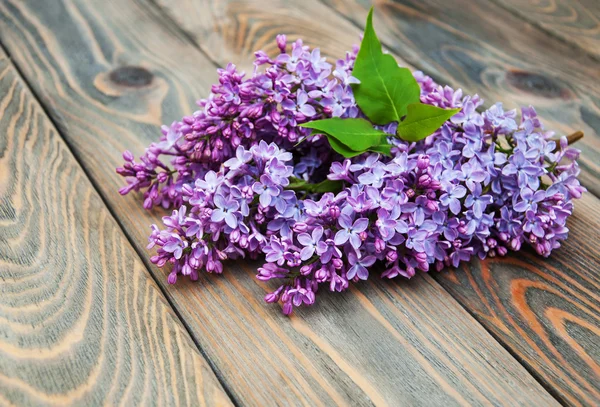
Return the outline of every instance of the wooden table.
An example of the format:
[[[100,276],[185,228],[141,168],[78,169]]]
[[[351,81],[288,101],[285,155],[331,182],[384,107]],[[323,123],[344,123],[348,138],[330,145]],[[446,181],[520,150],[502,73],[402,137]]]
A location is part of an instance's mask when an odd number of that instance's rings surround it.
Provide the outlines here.
[[[318,304],[286,318],[277,306],[262,303],[267,286],[254,278],[257,262],[232,262],[222,276],[202,276],[198,282],[167,286],[165,272],[152,265],[145,247],[149,224],[160,221],[163,211],[144,212],[138,196],[122,197],[116,192],[123,181],[115,172],[125,148],[137,153],[158,136],[159,126],[192,112],[194,100],[207,94],[216,77],[215,68],[231,61],[250,70],[253,50],[275,51],[274,35],[286,32],[290,39],[301,37],[330,57],[340,56],[357,41],[370,3],[365,0],[242,1],[174,0],[1,0],[0,5],[0,387],[0,405],[325,405],[600,405],[600,2],[593,0],[402,0],[377,2],[375,24],[385,46],[406,66],[423,70],[439,81],[512,107],[533,103],[549,128],[563,134],[582,129],[587,136],[580,142],[582,181],[590,191],[577,204],[568,241],[546,261],[527,250],[506,258],[475,261],[458,269],[419,275],[409,281],[368,281],[342,295],[321,294]]]

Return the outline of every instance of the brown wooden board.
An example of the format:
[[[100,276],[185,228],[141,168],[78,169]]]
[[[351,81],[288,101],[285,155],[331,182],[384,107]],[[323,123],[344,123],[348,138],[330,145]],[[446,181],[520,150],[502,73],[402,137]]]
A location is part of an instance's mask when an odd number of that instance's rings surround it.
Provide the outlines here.
[[[555,400],[504,349],[427,274],[410,281],[388,282],[370,281],[344,294],[322,296],[314,308],[301,310],[290,318],[283,316],[277,305],[266,305],[261,298],[269,288],[254,278],[256,264],[242,261],[230,264],[223,276],[202,276],[198,283],[186,282],[164,289],[237,402],[250,405],[291,404],[416,404],[555,404]],[[158,133],[158,126],[191,111],[194,98],[207,94],[216,76],[212,63],[157,10],[134,1],[56,1],[50,9],[35,1],[10,0],[0,3],[0,33],[3,42],[122,225],[139,250],[143,250],[150,223],[158,221],[163,212],[144,212],[138,196],[120,197],[116,191],[123,182],[113,171],[120,162],[119,154],[125,147],[139,153]],[[165,284],[166,272],[151,267],[161,284]]]
[[[573,46],[579,47],[600,60],[600,1],[594,0],[492,0],[499,6],[505,8],[529,23],[542,29],[549,35],[557,38]]]
[[[0,405],[149,405],[154,404],[229,405],[229,400],[207,363],[202,357],[80,167],[5,55],[0,49]]]
[[[600,63],[582,51],[555,39],[487,0],[404,0],[392,2],[376,2],[375,27],[385,46],[397,56],[401,65],[422,69],[440,82],[482,96],[489,105],[501,100],[507,109],[531,104],[535,106],[546,127],[562,135],[582,129],[586,136],[577,146],[583,150],[581,181],[592,191],[600,197]],[[321,47],[325,56],[339,58],[359,40],[370,3],[366,1],[326,0],[329,8],[318,0],[306,0],[301,2],[271,1],[267,8],[262,0],[228,1],[190,0],[155,0],[168,15],[195,40],[200,48],[220,65],[233,61],[250,70],[253,51],[263,48],[276,53],[274,38],[277,33],[289,33],[289,39],[304,38],[309,45]]]

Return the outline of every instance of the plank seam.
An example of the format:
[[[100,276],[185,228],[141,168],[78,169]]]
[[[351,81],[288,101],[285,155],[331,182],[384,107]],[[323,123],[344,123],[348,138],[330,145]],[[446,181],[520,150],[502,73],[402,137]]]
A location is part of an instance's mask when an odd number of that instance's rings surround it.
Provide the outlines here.
[[[463,303],[442,285],[437,282],[437,274],[432,274],[433,279],[453,298],[454,298],[461,307],[488,332],[492,338],[512,356],[534,379],[543,388],[559,403],[565,407],[570,406],[569,402],[561,396],[560,392],[554,388],[551,384],[546,382],[542,376],[538,374],[535,368],[528,363],[525,359],[521,358],[517,352],[513,351],[511,347],[502,340],[500,336],[495,334],[492,330],[488,329],[485,324],[481,322],[480,318],[478,318],[476,313],[471,311],[468,307],[464,306]]]
[[[158,24],[166,26],[171,29],[174,30],[186,41],[196,49],[209,61],[217,68],[222,68],[218,61],[213,58],[198,44],[193,36],[186,30],[180,27],[170,14],[163,9],[155,0],[146,0],[151,6],[160,16],[161,18]]]
[[[12,57],[8,49],[0,40],[0,49],[5,52],[11,65],[15,69],[16,73],[39,106],[54,129],[64,142],[67,149],[71,153],[80,169],[81,169],[113,219],[142,263],[150,276],[182,326],[188,334],[192,342],[211,370],[227,396],[235,407],[240,407],[240,402],[234,396],[213,363],[204,351],[192,333],[191,329],[177,308],[172,301],[167,292],[159,282],[157,277],[152,271],[147,255],[143,255],[135,244],[133,240],[111,206],[105,198],[100,189],[93,178],[82,164],[80,158],[67,139],[62,133],[59,126],[49,113],[44,103],[28,81],[16,62]]]

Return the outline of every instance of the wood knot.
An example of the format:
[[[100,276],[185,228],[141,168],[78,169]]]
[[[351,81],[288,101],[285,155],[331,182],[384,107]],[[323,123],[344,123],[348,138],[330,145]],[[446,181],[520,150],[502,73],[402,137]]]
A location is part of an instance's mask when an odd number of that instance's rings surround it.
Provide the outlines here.
[[[118,85],[123,86],[139,88],[147,86],[151,84],[153,79],[153,74],[144,68],[135,66],[124,66],[111,71],[108,78],[114,83]]]
[[[569,98],[569,91],[555,80],[542,75],[524,71],[512,70],[506,74],[506,79],[509,84],[518,89],[531,94],[547,98]]]

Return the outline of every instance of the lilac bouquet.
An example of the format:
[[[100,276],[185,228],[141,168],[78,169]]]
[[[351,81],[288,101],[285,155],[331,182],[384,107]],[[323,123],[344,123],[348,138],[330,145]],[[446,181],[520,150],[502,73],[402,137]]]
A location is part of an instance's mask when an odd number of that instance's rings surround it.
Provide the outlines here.
[[[153,224],[148,248],[158,248],[151,261],[160,267],[169,265],[168,283],[175,283],[181,275],[196,280],[200,272],[221,273],[226,259],[265,257],[265,262],[258,270],[257,279],[278,281],[275,290],[264,297],[268,303],[281,302],[286,315],[301,304],[314,304],[319,285],[337,293],[370,276],[411,278],[416,271],[454,267],[476,256],[482,259],[520,250],[523,244],[531,245],[540,255],[548,256],[569,233],[565,223],[573,208],[572,200],[586,191],[578,182],[578,151],[569,147],[566,137],[554,140],[552,132],[544,131],[533,107],[507,111],[498,103],[481,112],[482,99],[439,85],[424,74],[399,67],[393,57],[383,52],[374,31],[370,12],[362,44],[332,66],[319,53],[296,41],[289,52],[285,35],[276,37],[280,53],[273,59],[260,50],[256,55],[254,72],[248,78],[231,64],[221,71],[209,97],[198,102],[200,110],[163,129],[159,141],[150,145],[138,163],[127,150],[123,155],[125,164],[116,170],[129,181],[119,192],[143,191],[145,209],[157,206],[173,209],[172,215],[164,217],[162,227]]]

